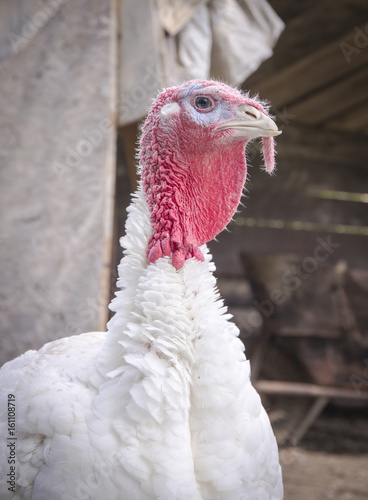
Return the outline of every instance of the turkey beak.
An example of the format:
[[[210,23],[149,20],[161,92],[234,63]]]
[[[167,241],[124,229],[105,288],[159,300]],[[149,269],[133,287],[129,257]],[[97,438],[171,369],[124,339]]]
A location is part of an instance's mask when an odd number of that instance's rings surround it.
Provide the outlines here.
[[[251,139],[259,137],[273,137],[281,134],[283,131],[278,130],[277,126],[273,120],[263,113],[251,105],[245,104],[238,107],[235,119],[225,122],[219,124],[215,129],[218,131],[229,129],[235,130],[233,136],[244,137]]]

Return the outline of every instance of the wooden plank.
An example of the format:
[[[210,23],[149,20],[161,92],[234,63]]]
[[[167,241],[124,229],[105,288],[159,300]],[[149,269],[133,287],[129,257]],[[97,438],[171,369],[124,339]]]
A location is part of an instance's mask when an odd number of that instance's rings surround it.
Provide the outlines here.
[[[298,426],[293,432],[291,438],[291,442],[293,446],[297,446],[300,441],[310,428],[313,424],[317,418],[322,412],[329,402],[330,397],[323,396],[319,396],[314,402],[302,421],[300,422]]]
[[[353,411],[347,411],[338,412],[333,419],[328,413],[319,418],[314,427],[314,431],[320,435],[322,434],[326,435],[331,434],[339,435],[345,439],[359,440],[359,443],[367,445],[368,436],[366,430],[366,416],[364,411],[360,413],[355,413],[353,409],[350,409]],[[348,414],[350,418],[345,418]]]
[[[310,377],[310,380],[317,385],[343,387],[357,392],[364,391],[367,393],[368,387],[368,380],[365,375],[367,367],[365,359],[367,355],[366,342],[366,332],[364,341],[356,342],[352,342],[345,337],[349,336],[341,329],[342,334],[340,339],[304,338],[291,338],[277,337],[276,341],[279,348],[287,352],[305,368]],[[365,308],[367,301],[366,296],[361,296],[365,303]]]
[[[266,254],[273,253],[290,253],[313,257],[315,250],[320,245],[318,237],[325,242],[329,241],[340,246],[333,249],[328,261],[332,263],[340,259],[346,260],[349,266],[356,269],[368,269],[368,263],[367,258],[368,238],[364,236],[351,236],[344,234],[330,234],[323,232],[283,229],[252,227],[242,227],[231,225],[228,231],[224,231],[217,237],[217,241],[213,241],[209,244],[217,269],[217,275],[235,277],[243,274],[243,269],[240,259],[241,252]]]
[[[295,221],[293,225],[294,229],[311,229],[331,231],[342,233],[368,235],[368,210],[367,203],[363,203],[325,199],[305,195],[301,190],[290,192],[285,191],[275,192],[256,192],[251,191],[249,199],[243,201],[247,208],[234,218],[235,224],[249,226],[260,225],[264,219],[264,225],[272,226],[272,221],[278,228],[288,227],[287,221]]]
[[[319,0],[303,0],[303,2],[290,2],[290,0],[269,0],[269,3],[286,24],[294,18],[302,14],[313,7],[317,4]]]
[[[335,267],[328,259],[329,254],[325,249],[319,248],[313,256],[299,256],[291,254],[273,254],[263,255],[242,253],[242,260],[246,276],[250,281],[253,291],[255,300],[254,305],[263,316],[268,332],[272,332],[272,334],[298,338],[304,337],[337,338],[341,337],[341,330],[340,317],[338,313],[339,305],[335,291],[336,274]]]
[[[309,197],[339,199],[347,201],[353,201],[353,199],[366,199],[363,195],[368,193],[368,178],[365,174],[362,166],[355,167],[347,162],[333,163],[327,158],[315,160],[296,156],[290,151],[290,156],[286,157],[279,153],[276,174],[270,177],[254,165],[250,170],[249,180],[246,184],[246,196],[242,201],[246,207],[256,198],[268,196],[281,192],[288,196],[293,196],[299,193]]]
[[[359,199],[359,194],[368,193],[368,179],[366,167],[366,158],[368,154],[368,142],[365,136],[357,134],[348,134],[340,131],[328,130],[323,131],[296,126],[291,123],[284,130],[277,143],[277,165],[276,174],[271,176],[265,174],[260,168],[262,161],[258,142],[252,143],[248,148],[248,174],[246,198],[242,200],[245,206],[249,208],[258,202],[272,204],[272,196],[280,197],[282,193],[286,196],[283,204],[287,210],[287,202],[290,197],[303,196],[313,197],[309,201],[319,203],[318,199],[323,196],[343,200]],[[275,203],[269,213],[264,215],[272,218],[273,209],[279,210]],[[348,193],[356,193],[349,198]],[[303,211],[302,205],[297,211]],[[247,216],[246,208],[243,216]]]
[[[278,108],[288,104],[288,105],[315,91],[321,87],[326,86],[339,79],[346,76],[363,67],[368,63],[368,50],[358,50],[358,53],[353,53],[349,64],[345,58],[341,47],[349,45],[354,48],[357,35],[356,30],[349,30],[346,34],[300,60],[275,73],[275,74],[254,83],[250,88],[251,91],[258,92],[261,97],[269,99],[272,104],[273,108]],[[364,33],[365,25],[361,25],[357,28]]]
[[[368,391],[364,392],[365,391],[356,392],[358,391],[343,388],[322,386],[312,384],[280,381],[262,380],[253,381],[257,391],[267,394],[279,394],[293,396],[324,397],[326,398],[351,400],[360,401],[368,401]]]
[[[361,176],[366,179],[366,159],[368,155],[368,144],[367,137],[363,134],[349,134],[341,131],[325,129],[312,128],[296,124],[294,115],[285,110],[276,116],[276,121],[282,133],[277,139],[277,167],[276,176],[272,176],[271,180],[277,182],[277,178],[282,175],[284,162],[289,159],[294,162],[294,170],[300,170],[299,165],[301,161],[306,160],[303,165],[309,165],[307,170],[314,169],[313,176],[325,165],[335,166],[342,169],[339,176],[344,168],[352,171],[352,177]],[[259,141],[254,141],[248,148],[249,165],[261,165],[261,159],[259,152]],[[251,181],[256,173],[252,172]],[[268,178],[263,173],[262,178]]]
[[[355,132],[368,134],[368,101],[365,101],[358,106],[353,108],[350,112],[346,112],[343,116],[336,119],[326,124],[328,128],[347,131],[351,132]]]
[[[333,328],[328,328],[322,324],[322,327],[304,328],[283,326],[283,322],[279,322],[277,330],[277,337],[300,338],[306,338],[337,339],[341,338],[341,332],[337,327]]]
[[[343,114],[367,100],[368,94],[368,67],[358,71],[336,83],[332,84],[301,101],[289,107],[287,111],[295,115],[295,121],[306,125],[320,126],[326,124],[329,120],[334,119]]]
[[[128,168],[129,179],[132,192],[136,190],[138,183],[136,152],[138,145],[138,136],[139,130],[138,123],[136,122],[119,128],[119,137],[121,141],[123,149],[123,153],[125,157],[125,161]]]
[[[125,233],[125,225],[127,214],[127,208],[131,201],[131,190],[130,183],[126,161],[122,148],[121,138],[118,139],[117,156],[117,168],[114,213],[113,236],[113,240],[112,255],[110,273],[110,300],[113,298],[115,293],[118,289],[116,285],[118,274],[117,268],[123,255],[123,250],[120,244],[120,239]],[[113,312],[109,310],[109,319],[113,316]]]
[[[366,155],[368,151],[366,137],[331,131],[320,132],[316,130],[295,127],[291,125],[286,128],[277,145],[277,158],[278,164],[276,175],[268,176],[258,168],[261,160],[256,145],[252,145],[249,152],[250,161],[257,164],[249,168],[249,177],[246,185],[247,189],[246,197],[241,200],[245,206],[236,217],[247,218],[312,222],[320,224],[341,224],[355,226],[367,226],[368,177],[366,173]],[[346,228],[325,228],[329,231],[348,232]],[[366,229],[361,230],[352,228],[351,231],[364,234]]]
[[[245,88],[251,88],[258,92],[257,83],[264,81],[284,68],[302,59],[318,50],[326,44],[330,43],[349,31],[360,25],[367,18],[367,7],[366,0],[340,0],[337,5],[336,0],[325,0],[317,3],[314,7],[304,11],[288,23],[275,48],[273,57],[264,62],[256,72],[247,79],[243,86]],[[293,82],[284,82],[289,88],[293,86]]]
[[[118,16],[119,8],[117,0],[104,0],[106,3],[105,7],[108,21],[108,48],[105,53],[105,68],[107,68],[108,74],[107,84],[109,88],[107,105],[104,111],[108,117],[104,120],[110,125],[106,128],[110,129],[106,134],[106,150],[104,181],[104,201],[103,222],[104,232],[103,237],[102,260],[102,268],[100,285],[101,289],[99,302],[98,321],[98,330],[102,331],[106,331],[106,324],[109,319],[110,312],[108,308],[111,298],[111,267],[114,250],[114,213],[115,209],[116,175],[117,138],[118,116],[116,105],[118,100],[117,85],[118,79],[117,75],[118,67]],[[99,15],[96,11],[96,18]]]

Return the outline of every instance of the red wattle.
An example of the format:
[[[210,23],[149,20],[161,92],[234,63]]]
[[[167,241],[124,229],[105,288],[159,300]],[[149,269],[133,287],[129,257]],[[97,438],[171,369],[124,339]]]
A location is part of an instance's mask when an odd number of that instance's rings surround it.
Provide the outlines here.
[[[150,183],[144,183],[148,202],[152,208],[151,219],[154,232],[149,242],[148,253],[148,262],[152,263],[162,256],[168,256],[172,253],[172,262],[175,269],[180,269],[188,258],[194,257],[203,262],[203,255],[198,247],[211,240],[227,226],[236,210],[240,200],[247,173],[243,142],[239,144],[220,148],[205,154],[188,153],[185,159],[177,154],[176,161],[178,165],[185,165],[185,175],[179,175],[178,171],[172,168],[174,154],[166,150],[164,155],[160,155],[160,166],[150,178]],[[154,181],[154,190],[151,186]]]

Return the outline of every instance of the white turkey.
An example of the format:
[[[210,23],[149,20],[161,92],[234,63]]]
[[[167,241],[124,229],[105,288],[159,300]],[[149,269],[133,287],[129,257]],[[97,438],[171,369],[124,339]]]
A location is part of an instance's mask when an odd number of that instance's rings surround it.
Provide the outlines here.
[[[0,437],[1,499],[64,500],[282,500],[283,491],[277,446],[267,415],[250,381],[250,369],[237,328],[229,319],[215,285],[214,266],[205,244],[224,229],[236,211],[246,179],[245,147],[251,138],[262,137],[266,170],[273,171],[273,137],[280,133],[261,103],[222,83],[210,81],[192,81],[162,91],[154,102],[142,130],[140,149],[141,184],[130,205],[125,235],[121,241],[125,254],[119,266],[119,291],[109,307],[116,313],[107,325],[107,333],[93,332],[53,341],[38,351],[32,350],[5,364],[0,372],[1,404]]]

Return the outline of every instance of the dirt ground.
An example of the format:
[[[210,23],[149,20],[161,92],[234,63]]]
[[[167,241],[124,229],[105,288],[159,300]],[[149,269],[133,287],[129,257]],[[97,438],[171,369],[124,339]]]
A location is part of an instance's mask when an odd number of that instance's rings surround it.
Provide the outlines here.
[[[366,410],[355,411],[328,409],[313,425],[298,447],[288,447],[280,450],[280,460],[283,471],[285,495],[285,500],[368,500],[368,415]]]
[[[285,500],[368,500],[368,453],[360,455],[344,454],[330,454],[323,452],[304,450],[300,448],[281,449],[280,456],[284,480]]]

